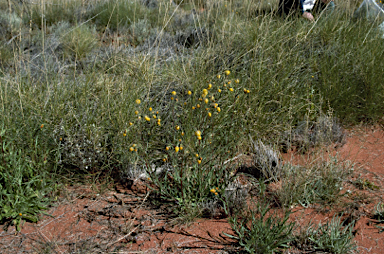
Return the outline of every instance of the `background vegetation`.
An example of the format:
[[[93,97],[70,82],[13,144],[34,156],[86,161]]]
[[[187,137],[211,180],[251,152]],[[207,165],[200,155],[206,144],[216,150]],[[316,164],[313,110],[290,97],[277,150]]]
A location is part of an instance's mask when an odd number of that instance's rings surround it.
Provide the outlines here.
[[[273,176],[266,174],[279,152],[295,146],[305,152],[309,147],[331,142],[340,142],[343,136],[340,122],[345,126],[362,123],[382,124],[384,108],[382,75],[384,70],[384,43],[382,31],[377,28],[378,22],[351,18],[358,3],[354,1],[337,2],[337,7],[333,14],[318,13],[315,24],[293,17],[283,18],[276,14],[277,1],[233,0],[206,1],[200,0],[169,1],[157,0],[112,1],[56,0],[34,2],[9,0],[0,2],[0,120],[2,148],[0,178],[2,210],[0,220],[18,225],[24,220],[35,220],[39,210],[45,208],[57,182],[83,174],[91,175],[94,180],[102,176],[114,176],[116,181],[135,179],[145,172],[149,182],[160,197],[175,203],[178,211],[192,211],[196,216],[208,204],[224,205],[229,200],[236,202],[228,193],[228,186],[234,185],[233,166],[228,160],[243,152],[251,151],[266,158],[261,170],[266,178],[280,179],[285,176],[284,190],[295,189],[297,193],[275,193],[282,206],[320,202],[332,203],[337,199],[342,180],[352,168],[330,163],[301,170],[277,166]],[[255,149],[252,139],[266,143]],[[266,147],[274,152],[260,153],[262,147]],[[260,221],[260,231],[267,227]],[[325,190],[323,186],[332,186],[332,190]],[[254,161],[260,166],[260,157]],[[21,202],[15,195],[27,200]],[[314,235],[321,231],[310,231]]]

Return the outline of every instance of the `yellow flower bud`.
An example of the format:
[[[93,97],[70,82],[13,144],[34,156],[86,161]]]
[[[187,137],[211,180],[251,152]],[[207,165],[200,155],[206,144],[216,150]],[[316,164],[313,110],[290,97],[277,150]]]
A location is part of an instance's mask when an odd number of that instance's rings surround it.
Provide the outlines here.
[[[171,148],[167,146],[166,149],[167,151]]]
[[[174,128],[177,130],[181,129],[180,128],[178,125]]]
[[[202,161],[200,160],[196,161],[199,163],[197,164],[201,164]]]
[[[190,91],[188,91],[188,95],[191,95],[193,93]]]

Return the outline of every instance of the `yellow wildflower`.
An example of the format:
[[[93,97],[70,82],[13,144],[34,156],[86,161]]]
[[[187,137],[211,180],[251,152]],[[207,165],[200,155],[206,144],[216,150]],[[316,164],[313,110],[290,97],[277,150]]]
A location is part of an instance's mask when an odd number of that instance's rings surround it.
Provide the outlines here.
[[[167,151],[171,148],[167,146],[166,149]]]
[[[177,130],[181,129],[180,128],[178,125],[174,128]]]
[[[22,216],[22,213],[19,213],[19,216]]]
[[[208,112],[208,116],[211,117],[212,116],[211,112]]]
[[[230,71],[228,70],[226,70],[225,73],[227,76],[230,75]]]
[[[217,107],[217,111],[220,112],[221,111],[220,107]]]
[[[125,131],[123,134],[124,138],[126,135]]]
[[[239,82],[239,79],[236,79],[235,82],[237,84],[239,84],[240,80]]]
[[[157,118],[156,115],[153,115],[153,118],[156,119]]]
[[[200,160],[196,161],[199,163],[197,164],[201,164],[202,161]]]
[[[179,147],[177,145],[175,148],[175,152],[178,153],[179,151]]]
[[[183,136],[186,134],[183,132],[180,134]]]
[[[175,96],[176,95],[176,91],[172,91],[172,93],[171,94]]]
[[[180,151],[183,150],[183,146],[180,146]]]
[[[209,101],[207,97],[204,101],[207,105]]]
[[[208,93],[208,90],[207,89],[203,89],[202,94],[204,98]]]
[[[193,105],[192,107],[193,111],[195,108]]]
[[[132,126],[134,124],[131,122],[129,122],[129,125]]]
[[[133,152],[135,150],[133,149],[135,148],[131,147],[130,146],[129,151]]]
[[[201,136],[201,131],[197,130],[196,132],[195,130],[195,135],[197,136]]]
[[[198,105],[195,107],[200,108],[200,104],[196,104]]]
[[[213,187],[210,191],[212,193],[216,193],[216,191]]]
[[[208,89],[211,89],[212,88],[212,84],[210,82],[208,85]]]
[[[199,154],[196,153],[195,156],[198,157],[199,157]]]
[[[250,93],[250,90],[247,90],[247,93]]]
[[[140,98],[139,100],[138,98],[135,102],[137,103],[135,104],[140,104],[141,102]]]
[[[190,91],[188,91],[188,95],[191,95],[193,93]]]
[[[140,113],[137,111],[135,111],[135,114],[138,115]]]
[[[165,158],[162,159],[164,163],[165,162],[168,160]]]
[[[152,107],[151,108],[150,106],[149,111],[152,111]]]
[[[40,128],[43,128],[44,126],[44,124],[41,124]]]
[[[221,75],[217,75],[217,78],[220,79],[221,77]]]
[[[144,117],[146,121],[150,121],[150,119],[146,114],[145,117]]]
[[[220,94],[222,90],[220,89],[218,89],[218,91]]]
[[[229,88],[229,91],[233,92],[235,90],[233,88]]]

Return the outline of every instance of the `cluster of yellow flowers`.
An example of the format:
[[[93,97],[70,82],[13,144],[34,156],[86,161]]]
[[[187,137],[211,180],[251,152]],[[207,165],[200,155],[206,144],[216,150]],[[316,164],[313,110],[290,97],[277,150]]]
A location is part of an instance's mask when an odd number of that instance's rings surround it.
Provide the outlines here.
[[[220,191],[218,187],[210,189],[210,192],[217,196],[219,191]]]

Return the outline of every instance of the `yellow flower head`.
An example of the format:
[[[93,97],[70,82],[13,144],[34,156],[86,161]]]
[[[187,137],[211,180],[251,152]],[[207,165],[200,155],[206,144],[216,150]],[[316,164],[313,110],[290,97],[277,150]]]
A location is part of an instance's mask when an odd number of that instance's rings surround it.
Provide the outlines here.
[[[19,213],[19,216],[22,216],[22,213]]]
[[[221,108],[219,107],[217,107],[217,111],[220,112],[221,110]]]
[[[230,75],[230,71],[228,70],[226,70],[225,73],[227,76]]]
[[[202,140],[202,137],[201,136],[197,136],[198,141],[199,140]]]
[[[200,108],[200,104],[197,104],[196,107],[199,108]]]
[[[164,163],[165,162],[168,160],[165,158],[162,159]]]
[[[229,91],[233,92],[235,90],[233,88],[229,88]]]
[[[211,89],[212,88],[212,84],[210,82],[208,85],[208,89]]]
[[[146,114],[145,117],[144,117],[146,121],[150,121],[150,119]]]
[[[220,79],[221,77],[221,75],[217,75],[217,78]]]
[[[137,111],[133,112],[137,115],[140,113]]]
[[[183,136],[186,134],[183,132],[180,134]]]
[[[212,193],[216,193],[216,191],[213,187],[210,191]]]
[[[231,81],[228,81],[228,84],[231,84]]]
[[[212,113],[210,112],[208,112],[208,116],[211,117],[212,115]]]
[[[141,102],[141,100],[140,99],[136,99],[135,103],[136,101],[136,104],[140,104]]]
[[[172,91],[172,93],[171,94],[175,96],[176,95],[176,91]]]
[[[197,136],[201,136],[201,131],[197,130],[196,132],[195,130],[195,135]]]
[[[167,146],[166,149],[167,151],[171,148]]]
[[[130,146],[129,151],[133,152],[135,150],[133,149],[135,148],[131,147]]]
[[[196,153],[195,156],[198,157],[199,157],[199,154]]]
[[[200,160],[196,161],[199,163],[197,164],[201,164],[202,161]]]
[[[41,124],[40,128],[43,128],[44,126],[44,124]]]
[[[222,90],[220,89],[218,89],[218,91],[220,94]]]
[[[152,111],[153,110],[151,106],[149,109],[149,111]]]
[[[194,108],[196,107],[192,106],[192,110],[196,109]]]
[[[188,91],[188,95],[191,95],[193,93],[190,91]]]
[[[183,150],[183,146],[178,147],[180,148],[180,151]]]
[[[203,89],[202,94],[204,98],[208,93],[208,90],[207,89]]]
[[[250,93],[250,89],[249,91],[248,89],[246,93]]]
[[[153,115],[153,118],[156,119],[158,117],[155,115]]]
[[[124,138],[126,135],[125,131],[123,134]]]
[[[134,124],[131,122],[129,122],[129,125],[132,126]]]
[[[204,101],[206,105],[207,104],[208,104],[209,101],[207,97]]]
[[[179,128],[181,127],[177,125],[175,128],[177,130],[181,129]]]
[[[239,84],[240,80],[238,79],[236,79],[235,82],[237,84]]]
[[[179,152],[179,147],[177,146],[176,145],[175,150],[176,153]]]

